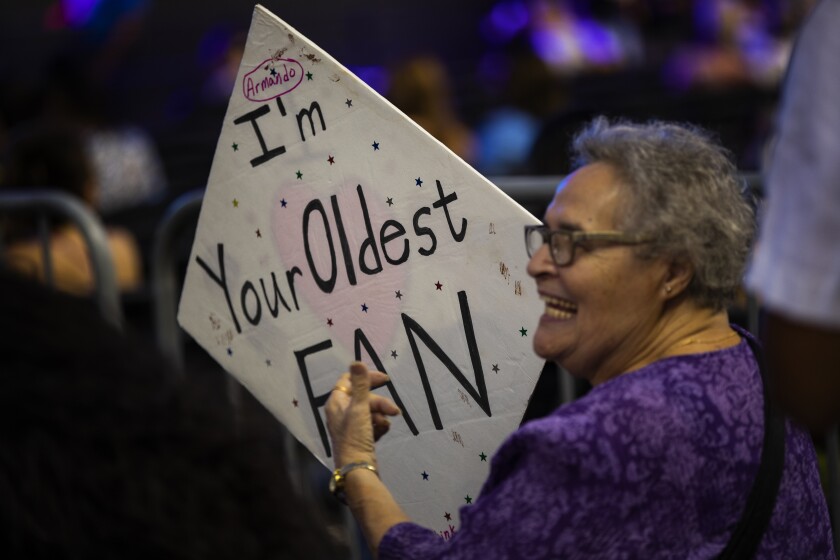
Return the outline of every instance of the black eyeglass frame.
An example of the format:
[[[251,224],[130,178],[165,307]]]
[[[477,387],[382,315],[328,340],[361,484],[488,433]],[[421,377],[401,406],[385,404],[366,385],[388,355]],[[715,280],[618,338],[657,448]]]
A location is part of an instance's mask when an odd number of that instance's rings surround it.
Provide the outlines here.
[[[622,245],[636,245],[646,243],[651,240],[643,236],[617,231],[601,231],[587,232],[565,229],[551,230],[547,225],[526,225],[524,229],[526,249],[529,259],[540,248],[536,247],[532,249],[530,241],[532,232],[538,232],[542,239],[542,244],[548,243],[552,259],[557,267],[563,267],[571,265],[574,261],[576,247],[583,243],[590,241],[599,241]],[[554,238],[567,238],[570,246],[568,259],[563,262],[558,257],[559,249],[555,249]]]

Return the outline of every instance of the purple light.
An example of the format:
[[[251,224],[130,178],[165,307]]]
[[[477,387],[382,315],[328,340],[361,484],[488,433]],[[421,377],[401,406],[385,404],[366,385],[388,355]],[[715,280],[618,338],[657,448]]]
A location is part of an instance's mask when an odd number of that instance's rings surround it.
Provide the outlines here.
[[[387,91],[390,82],[387,71],[382,66],[371,66],[349,65],[348,68],[358,77],[370,87],[382,95]]]
[[[607,64],[617,62],[621,57],[618,46],[616,44],[615,37],[606,29],[592,20],[580,20],[578,23],[578,38],[580,47],[588,61],[598,64]]]
[[[511,38],[528,25],[530,17],[528,7],[520,0],[509,0],[495,5],[483,21],[481,26],[486,37],[493,42],[505,42]]]
[[[62,9],[66,22],[73,27],[80,27],[89,22],[94,12],[101,0],[61,0]]]

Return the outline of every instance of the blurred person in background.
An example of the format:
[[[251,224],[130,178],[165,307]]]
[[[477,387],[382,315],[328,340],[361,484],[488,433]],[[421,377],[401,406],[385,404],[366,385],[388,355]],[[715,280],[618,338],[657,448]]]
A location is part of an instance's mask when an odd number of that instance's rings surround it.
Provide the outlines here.
[[[766,201],[757,246],[747,278],[747,285],[759,298],[766,311],[764,333],[769,365],[775,376],[777,396],[790,413],[814,430],[821,431],[840,420],[840,157],[840,75],[837,71],[837,61],[840,54],[840,0],[822,0],[808,18],[797,41],[785,84],[775,137],[765,168]]]
[[[90,301],[52,291],[0,268],[0,492],[0,526],[4,559],[28,560],[33,558],[243,560],[334,560],[348,555],[334,533],[339,526],[291,486],[279,424],[248,395],[235,409],[226,396],[227,374],[218,368],[177,375],[156,352],[104,322]]]
[[[411,57],[401,62],[391,74],[389,87],[385,97],[415,122],[468,163],[472,163],[475,158],[475,139],[472,131],[465,125],[456,112],[450,81],[445,65],[437,57],[427,55]]]
[[[47,188],[69,194],[83,203],[96,215],[99,192],[98,184],[84,145],[82,132],[72,125],[38,121],[23,125],[11,133],[4,161],[4,179],[0,188],[21,191],[34,188]],[[49,240],[49,249],[55,287],[60,290],[79,295],[89,295],[94,288],[93,268],[84,238],[78,228],[69,223],[54,223]],[[7,224],[4,233],[5,250],[2,256],[8,266],[31,278],[45,281],[45,266],[40,239],[35,236],[34,221],[22,217]],[[119,288],[126,293],[139,289],[143,282],[142,258],[134,237],[128,230],[110,227],[107,231],[109,246]]]

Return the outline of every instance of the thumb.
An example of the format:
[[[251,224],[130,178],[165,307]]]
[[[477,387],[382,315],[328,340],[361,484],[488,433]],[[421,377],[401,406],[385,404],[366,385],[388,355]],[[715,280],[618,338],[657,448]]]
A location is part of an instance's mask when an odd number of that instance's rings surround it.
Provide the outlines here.
[[[370,378],[368,374],[368,370],[365,364],[361,362],[353,362],[350,366],[350,376],[352,393],[351,397],[354,402],[367,402],[370,391]]]

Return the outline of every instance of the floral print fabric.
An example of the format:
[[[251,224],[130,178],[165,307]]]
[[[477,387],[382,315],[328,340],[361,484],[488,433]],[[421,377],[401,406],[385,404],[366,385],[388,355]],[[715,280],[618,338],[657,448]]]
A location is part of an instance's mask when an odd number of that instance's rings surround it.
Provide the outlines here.
[[[507,439],[492,460],[491,471],[478,499],[460,510],[461,526],[447,542],[431,531],[410,523],[397,524],[388,531],[378,548],[380,560],[471,559],[608,559],[655,558],[710,559],[721,553],[739,519],[758,468],[763,437],[763,389],[757,364],[745,340],[737,346],[714,352],[668,358],[600,385],[578,400],[559,408],[547,417],[527,423]],[[819,479],[815,453],[809,435],[788,421],[784,471],[773,515],[756,557],[764,559],[834,559],[827,506]]]

